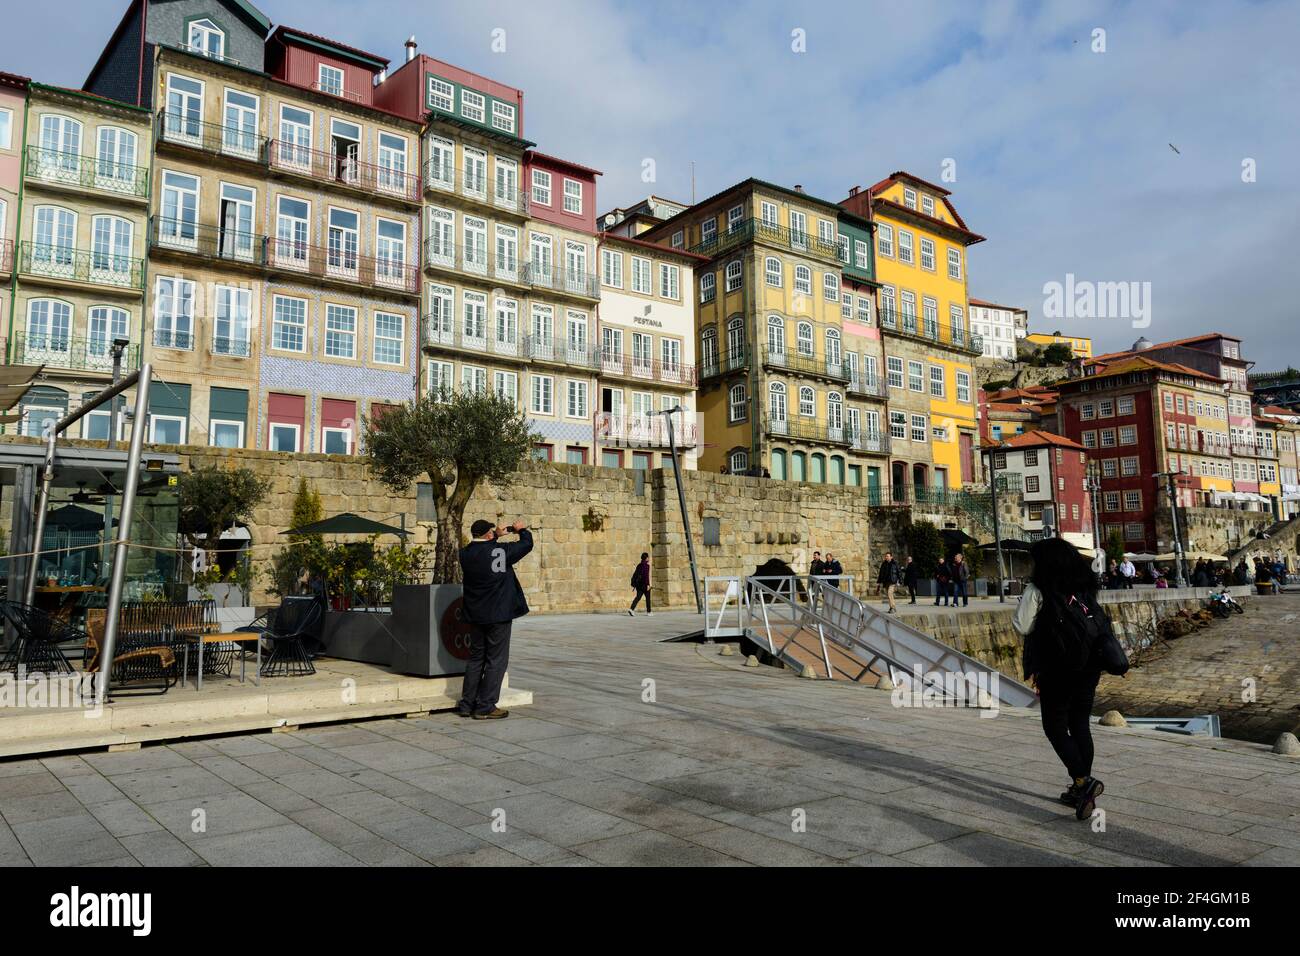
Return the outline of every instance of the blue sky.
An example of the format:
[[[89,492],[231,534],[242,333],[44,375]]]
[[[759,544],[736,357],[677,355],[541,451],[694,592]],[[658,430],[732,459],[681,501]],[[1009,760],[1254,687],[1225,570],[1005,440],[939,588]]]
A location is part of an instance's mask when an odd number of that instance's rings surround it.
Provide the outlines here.
[[[482,0],[473,4],[404,0],[260,0],[269,18],[400,60],[404,38],[415,33],[422,51],[525,89],[526,133],[542,150],[602,169],[599,208],[624,205],[650,192],[689,201],[693,161],[697,198],[751,175],[835,200],[900,168],[938,182],[946,159],[954,164],[953,201],[972,229],[989,238],[970,253],[971,295],[1029,308],[1032,327],[1092,335],[1101,349],[1125,348],[1141,333],[1156,341],[1215,329],[1240,336],[1260,371],[1300,363],[1300,314],[1295,293],[1300,154],[1300,72],[1292,44],[1300,32],[1300,2],[1040,2],[610,3],[558,0],[544,4]],[[126,0],[64,0],[57,4],[13,4],[0,37],[0,68],[54,83],[79,86],[126,5]],[[1044,284],[1078,280],[1151,282],[1152,325],[1139,331],[1126,319],[1043,320]],[[642,182],[644,160],[653,159],[657,181]],[[1254,161],[1255,182],[1242,182],[1242,163]],[[806,36],[806,53],[791,50],[795,30]],[[504,30],[505,51],[493,52],[493,30]],[[1094,30],[1105,30],[1105,52],[1094,52]]]

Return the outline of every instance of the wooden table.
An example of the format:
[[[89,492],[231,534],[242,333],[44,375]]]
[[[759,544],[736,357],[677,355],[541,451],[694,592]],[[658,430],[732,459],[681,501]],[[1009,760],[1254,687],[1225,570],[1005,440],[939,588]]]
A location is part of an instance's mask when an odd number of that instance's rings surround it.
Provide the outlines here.
[[[75,586],[38,586],[35,593],[48,594],[59,594],[104,592],[104,587],[92,585],[79,585]]]
[[[237,631],[196,635],[180,635],[187,641],[181,676],[181,685],[185,687],[188,664],[189,643],[195,643],[198,648],[198,663],[196,685],[196,690],[201,690],[203,685],[203,654],[205,645],[230,642],[241,643],[252,640],[256,642],[256,665],[254,683],[260,687],[261,649],[261,632]],[[245,682],[246,663],[242,646],[240,652],[241,675],[240,682]]]

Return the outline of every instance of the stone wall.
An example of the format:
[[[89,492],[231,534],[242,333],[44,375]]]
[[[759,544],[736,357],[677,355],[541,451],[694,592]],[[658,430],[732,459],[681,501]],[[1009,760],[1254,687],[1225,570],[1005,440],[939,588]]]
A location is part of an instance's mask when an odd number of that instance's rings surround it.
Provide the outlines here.
[[[1179,522],[1186,522],[1183,537],[1188,549],[1226,555],[1251,542],[1257,532],[1267,530],[1276,522],[1271,512],[1247,511],[1224,508],[1192,507],[1179,509]],[[1156,510],[1156,533],[1162,550],[1172,550],[1173,535],[1169,508],[1165,506]]]

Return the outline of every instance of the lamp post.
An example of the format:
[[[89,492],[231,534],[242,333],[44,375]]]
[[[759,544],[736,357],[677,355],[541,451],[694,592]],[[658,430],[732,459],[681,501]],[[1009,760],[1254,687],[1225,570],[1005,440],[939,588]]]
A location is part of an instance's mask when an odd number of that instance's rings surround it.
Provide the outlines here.
[[[676,405],[671,408],[652,413],[665,417],[671,458],[673,462],[673,470],[683,522],[694,593],[698,612],[703,613],[704,609],[694,548],[679,461],[675,443],[673,415],[682,411],[681,405]]]
[[[1174,541],[1175,563],[1175,586],[1181,588],[1186,587],[1185,564],[1177,511],[1178,507],[1175,479],[1184,473],[1180,471],[1156,473],[1153,477],[1165,479],[1170,502],[1172,529]]]
[[[981,455],[987,459],[992,505],[993,528],[997,565],[998,599],[1000,603],[1005,603],[1004,570],[1000,531],[996,457],[989,449],[981,449]]]
[[[108,568],[111,552],[113,512],[114,501],[113,494],[105,494],[103,549],[101,563],[101,567]],[[116,385],[120,380],[124,353],[129,344],[129,338],[117,337],[112,340],[110,348],[112,360],[112,384]],[[107,440],[107,446],[110,450],[115,448],[120,419],[119,398],[114,396],[110,407],[109,434]]]

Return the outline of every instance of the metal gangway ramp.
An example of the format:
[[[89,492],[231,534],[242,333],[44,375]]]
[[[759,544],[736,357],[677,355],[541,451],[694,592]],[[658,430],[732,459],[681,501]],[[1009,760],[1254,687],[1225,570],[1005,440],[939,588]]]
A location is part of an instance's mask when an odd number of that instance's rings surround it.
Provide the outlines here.
[[[1036,706],[1037,698],[1032,689],[893,616],[876,611],[851,593],[852,578],[838,579],[848,588],[834,586],[825,578],[797,575],[789,577],[708,577],[705,583],[706,639],[745,637],[766,648],[775,657],[800,668],[820,664],[821,676],[861,681],[869,675],[888,676],[895,686],[949,700],[956,696],[979,706],[1001,705],[1023,707]]]

